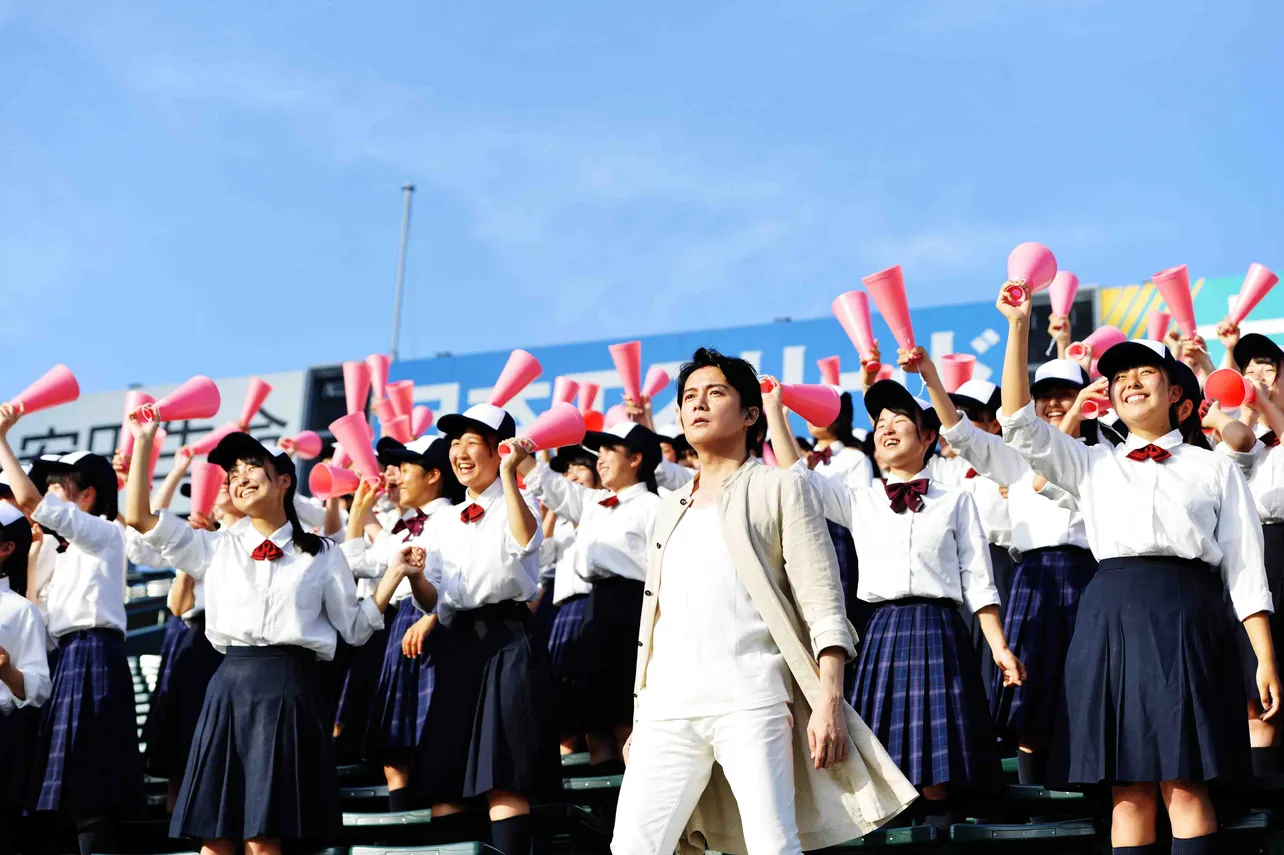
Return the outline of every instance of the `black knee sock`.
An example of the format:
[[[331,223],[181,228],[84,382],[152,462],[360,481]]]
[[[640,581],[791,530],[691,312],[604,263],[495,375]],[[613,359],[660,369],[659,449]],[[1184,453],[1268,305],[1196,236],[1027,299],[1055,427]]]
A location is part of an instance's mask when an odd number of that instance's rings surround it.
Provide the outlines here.
[[[117,844],[115,824],[109,820],[98,820],[79,827],[78,832],[78,844],[80,855],[92,855],[104,853],[114,853],[120,851]]]
[[[1032,753],[1018,751],[1017,758],[1018,782],[1023,785],[1034,785],[1043,786],[1045,782],[1046,768],[1046,753],[1041,751]]]
[[[1172,838],[1171,855],[1214,855],[1217,851],[1217,832],[1193,838]]]
[[[389,809],[393,812],[400,812],[416,810],[416,800],[413,791],[410,787],[404,787],[402,788],[389,790]]]
[[[529,815],[520,815],[501,820],[491,822],[491,831],[492,845],[504,855],[530,855],[531,843],[531,824]]]
[[[1141,846],[1119,847],[1112,847],[1112,855],[1158,855],[1158,845],[1155,843]]]
[[[1271,747],[1259,748],[1255,747],[1251,749],[1253,772],[1256,777],[1261,777],[1280,774],[1282,770],[1281,757],[1281,749],[1277,747]]]

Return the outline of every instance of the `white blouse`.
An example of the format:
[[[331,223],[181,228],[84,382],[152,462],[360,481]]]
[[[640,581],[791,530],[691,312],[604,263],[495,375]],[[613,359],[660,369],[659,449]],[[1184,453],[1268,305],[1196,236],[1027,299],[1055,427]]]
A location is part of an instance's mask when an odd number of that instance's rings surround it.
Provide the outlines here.
[[[1072,497],[1067,492],[1048,481],[1042,491],[1035,491],[1033,482],[1036,475],[1020,452],[1005,443],[1002,437],[980,430],[967,419],[960,419],[953,427],[942,430],[942,435],[967,463],[989,479],[1008,486],[1009,492],[1007,506],[1012,528],[1010,545],[1021,553],[1046,547],[1071,546],[1087,549],[1088,543],[1084,521]]]
[[[1010,546],[1012,530],[1008,501],[1003,495],[998,482],[980,473],[971,479],[966,477],[967,470],[974,467],[960,455],[950,458],[937,455],[930,459],[927,468],[933,479],[943,487],[959,489],[972,495],[988,542],[1004,548]]]
[[[430,502],[419,510],[428,517],[419,536],[413,537],[408,528],[393,534],[396,520],[383,527],[372,543],[367,536],[345,540],[340,546],[356,579],[364,581],[375,580],[373,589],[377,589],[377,580],[381,579],[399,550],[408,545],[422,546],[432,518],[440,512],[448,513],[453,506],[448,498],[443,497]],[[390,600],[391,605],[397,603],[411,595],[410,581],[403,578]],[[411,510],[403,513],[398,520],[411,518],[416,511]],[[358,591],[363,587],[359,580]],[[387,521],[381,519],[381,525]]]
[[[575,572],[588,581],[615,576],[644,582],[646,577],[647,546],[661,499],[640,482],[618,492],[591,489],[556,474],[545,463],[539,463],[526,477],[527,486],[549,509],[577,526],[575,540],[570,552],[576,556]],[[605,507],[600,503],[614,498],[619,502],[613,507]]]
[[[1259,438],[1270,430],[1268,426],[1259,422],[1255,427],[1255,433],[1259,439],[1248,452],[1237,453],[1229,450],[1225,443],[1219,443],[1217,450],[1224,452],[1239,465],[1246,477],[1260,517],[1264,523],[1284,523],[1284,456],[1279,445],[1268,447]]]
[[[450,625],[454,612],[510,600],[526,602],[534,598],[538,590],[539,551],[543,536],[534,499],[524,492],[521,497],[537,521],[534,534],[527,544],[519,544],[511,532],[502,481],[499,477],[478,497],[470,493],[448,512],[436,514],[425,527],[427,558],[425,575],[436,586],[439,598],[436,611],[443,623]],[[474,503],[484,511],[484,517],[468,524],[462,520],[462,513]]]
[[[858,599],[875,603],[914,597],[949,599],[965,605],[970,613],[1000,602],[993,575],[985,534],[971,494],[939,485],[925,469],[909,480],[930,479],[921,511],[894,512],[883,484],[854,491],[809,471],[801,460],[793,468],[806,475],[821,497],[826,517],[850,529],[861,566],[857,594]],[[898,479],[889,475],[888,484],[898,483]]]
[[[24,597],[11,590],[10,579],[0,576],[0,645],[9,655],[12,665],[22,673],[25,698],[18,699],[4,683],[0,681],[0,715],[7,715],[18,709],[30,706],[39,707],[48,699],[51,691],[50,670],[46,650],[46,628],[38,609]]]
[[[829,460],[817,464],[813,470],[825,477],[836,480],[851,488],[861,488],[870,486],[874,480],[873,467],[868,457],[858,449],[846,447],[843,443],[836,441],[827,446],[831,456]]]
[[[1202,561],[1220,570],[1239,619],[1273,608],[1263,564],[1263,539],[1259,518],[1243,475],[1228,457],[1184,443],[1179,432],[1174,430],[1152,443],[1173,455],[1162,463],[1129,460],[1126,454],[1149,443],[1131,433],[1121,446],[1085,446],[1036,417],[1032,402],[1011,417],[1000,415],[1006,441],[1023,454],[1036,471],[1074,496],[1084,517],[1088,541],[1097,560],[1126,557],[1169,556]]]
[[[384,622],[382,613],[370,599],[357,600],[354,577],[341,550],[331,545],[314,556],[296,550],[292,542],[293,528],[288,522],[266,539],[254,527],[247,517],[215,533],[192,528],[182,519],[163,511],[156,526],[142,537],[174,566],[180,566],[195,579],[205,581],[206,633],[212,645],[221,652],[232,646],[298,646],[313,650],[321,661],[333,660],[338,634],[351,645],[362,645]],[[267,539],[284,551],[283,557],[274,561],[252,559],[252,553]]]
[[[35,586],[45,607],[49,634],[55,639],[71,632],[94,628],[106,628],[124,632],[126,628],[125,598],[126,584],[125,543],[121,528],[116,522],[87,513],[74,504],[61,500],[51,492],[44,496],[32,515],[34,521],[54,531],[67,541],[67,548],[59,554],[57,540],[47,536],[41,550]]]
[[[546,596],[552,596],[552,602],[557,605],[574,596],[591,594],[592,584],[576,572],[576,562],[583,554],[575,550],[576,528],[569,520],[559,517],[554,527],[553,537],[545,539],[540,549],[541,583]]]

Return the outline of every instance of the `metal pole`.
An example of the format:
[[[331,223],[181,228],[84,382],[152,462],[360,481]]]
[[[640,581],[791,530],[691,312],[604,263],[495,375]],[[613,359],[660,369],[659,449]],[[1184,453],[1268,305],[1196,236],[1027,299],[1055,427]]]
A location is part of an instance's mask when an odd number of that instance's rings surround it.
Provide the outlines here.
[[[396,284],[393,313],[393,320],[390,353],[391,360],[395,362],[398,357],[398,349],[402,300],[409,225],[411,209],[411,198],[415,188],[413,184],[407,184],[402,187],[404,196],[403,211],[396,279]]]

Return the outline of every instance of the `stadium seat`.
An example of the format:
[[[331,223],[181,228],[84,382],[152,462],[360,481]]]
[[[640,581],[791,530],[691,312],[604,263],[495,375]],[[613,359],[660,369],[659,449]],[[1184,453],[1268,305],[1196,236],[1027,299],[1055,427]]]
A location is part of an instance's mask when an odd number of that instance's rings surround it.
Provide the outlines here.
[[[937,849],[945,838],[935,825],[921,825],[911,827],[872,832],[863,837],[840,845],[818,850],[823,855],[843,855],[850,853],[884,849],[890,849],[899,852],[928,852]]]
[[[590,754],[587,752],[580,752],[567,755],[562,755],[561,762],[563,767],[577,767],[590,765]]]
[[[1030,847],[1037,846],[1040,853],[1096,853],[1100,851],[1098,836],[1101,830],[1097,822],[1091,818],[1059,822],[1020,824],[997,824],[963,823],[950,826],[949,839],[961,851],[982,847],[986,852],[1009,851],[1030,851]]]
[[[486,844],[475,842],[423,846],[387,847],[355,846],[350,849],[349,855],[501,855],[499,851]]]

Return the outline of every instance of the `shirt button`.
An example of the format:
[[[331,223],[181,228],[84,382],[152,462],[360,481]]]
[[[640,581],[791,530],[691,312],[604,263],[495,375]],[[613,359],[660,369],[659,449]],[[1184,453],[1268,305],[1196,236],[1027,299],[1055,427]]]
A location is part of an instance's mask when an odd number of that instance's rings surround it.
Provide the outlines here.
[[[637,643],[639,648],[643,646],[643,643],[640,639]]]
[[[644,592],[645,596],[652,596],[652,592],[649,590],[645,590]]]
[[[657,549],[661,549],[662,547],[660,543],[656,543],[656,547]]]
[[[679,504],[685,506],[687,503],[687,499],[681,499]]]

